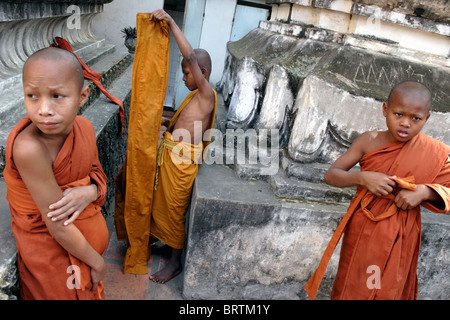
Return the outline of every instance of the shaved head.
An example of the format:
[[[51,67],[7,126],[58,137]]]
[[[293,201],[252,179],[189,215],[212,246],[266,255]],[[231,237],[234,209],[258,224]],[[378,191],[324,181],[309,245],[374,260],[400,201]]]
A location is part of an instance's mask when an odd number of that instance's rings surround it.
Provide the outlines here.
[[[200,67],[201,68],[205,68],[208,72],[208,74],[210,74],[212,69],[212,64],[211,59],[209,54],[206,50],[202,49],[199,48],[194,50],[198,64]]]
[[[73,75],[79,85],[80,89],[84,87],[84,78],[82,66],[74,54],[64,49],[59,48],[55,47],[50,47],[41,49],[32,54],[27,60],[24,65],[23,70],[23,74],[26,67],[30,62],[39,60],[40,59],[46,60],[61,61],[67,62],[69,64],[73,67]]]
[[[428,88],[424,85],[420,83],[413,81],[404,81],[394,86],[389,95],[388,100],[388,104],[392,103],[395,98],[400,97],[409,99],[420,102],[429,109],[431,108],[432,98],[431,93]]]

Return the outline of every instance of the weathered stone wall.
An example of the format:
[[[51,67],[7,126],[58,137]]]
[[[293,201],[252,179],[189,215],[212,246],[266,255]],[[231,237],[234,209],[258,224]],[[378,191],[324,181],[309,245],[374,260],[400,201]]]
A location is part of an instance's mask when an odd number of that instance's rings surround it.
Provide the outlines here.
[[[444,57],[448,57],[450,49],[450,43],[448,37],[450,33],[450,27],[448,23],[448,10],[439,10],[445,5],[445,1],[422,1],[423,5],[414,8],[412,1],[385,1],[379,6],[377,1],[329,0],[308,0],[286,1],[280,0],[278,1],[267,1],[273,4],[272,16],[271,20],[292,24],[307,25],[312,25],[319,28],[326,29],[336,32],[378,39],[398,44],[405,50],[414,50]],[[435,20],[423,17],[419,12],[427,12],[434,16],[439,15]],[[441,18],[447,14],[447,18]]]
[[[260,27],[252,31],[239,41],[228,44],[228,55],[222,81],[218,84],[228,108],[227,121],[228,128],[272,128],[281,130],[282,143],[288,144],[291,158],[303,162],[320,162],[331,163],[358,135],[367,130],[382,130],[385,126],[381,111],[382,104],[395,84],[405,80],[414,80],[425,84],[433,92],[432,115],[423,131],[445,143],[450,144],[450,134],[446,125],[450,121],[448,88],[450,84],[449,68],[440,64],[420,63],[406,55],[403,59],[397,51],[393,54],[352,46],[354,37],[309,26],[296,26],[273,22],[261,22]]]

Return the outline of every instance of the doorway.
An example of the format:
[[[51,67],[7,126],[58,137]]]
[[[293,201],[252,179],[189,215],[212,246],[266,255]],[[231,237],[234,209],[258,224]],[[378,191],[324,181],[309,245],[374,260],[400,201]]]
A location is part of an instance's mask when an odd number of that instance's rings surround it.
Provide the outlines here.
[[[165,109],[173,110],[175,108],[174,104],[176,83],[177,81],[177,71],[179,67],[179,55],[180,51],[171,31],[170,33],[170,46],[169,69],[169,73],[168,82],[164,106]],[[183,26],[183,23],[186,0],[165,0],[163,8],[174,20],[181,30]]]
[[[230,41],[235,41],[239,40],[249,32],[255,28],[257,28],[260,20],[266,20],[270,19],[271,10],[271,6],[263,4],[253,2],[245,1],[237,1]]]

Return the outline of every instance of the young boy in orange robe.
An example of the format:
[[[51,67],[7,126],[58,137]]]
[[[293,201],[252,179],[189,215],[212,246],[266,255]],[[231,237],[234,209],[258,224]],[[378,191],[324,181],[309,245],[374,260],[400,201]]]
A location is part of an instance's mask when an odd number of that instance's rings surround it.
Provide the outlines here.
[[[168,127],[158,149],[158,169],[156,174],[150,225],[150,234],[165,243],[171,250],[171,256],[167,265],[161,270],[150,276],[151,280],[158,283],[165,283],[181,272],[182,268],[180,258],[185,242],[185,214],[190,202],[192,187],[198,171],[198,167],[202,160],[204,149],[208,140],[204,138],[204,133],[213,127],[217,101],[216,93],[208,82],[211,71],[211,60],[208,53],[201,49],[193,49],[173,19],[163,10],[156,10],[150,17],[150,21],[166,21],[176,40],[183,57],[182,63],[183,79],[187,88],[191,91],[177,111],[170,122],[163,119],[163,124]]]
[[[84,86],[82,67],[73,54],[60,48],[45,48],[31,55],[25,64],[23,70],[24,101],[28,116],[23,118],[10,133],[7,142],[4,176],[7,187],[7,199],[10,205],[12,230],[17,242],[20,291],[21,299],[104,299],[102,280],[106,273],[106,264],[101,255],[106,249],[108,241],[108,230],[100,206],[105,202],[106,178],[99,161],[94,130],[90,122],[76,113],[89,97],[89,88]]]
[[[387,131],[373,131],[364,133],[356,139],[346,153],[336,160],[326,173],[325,179],[328,184],[340,187],[357,186],[357,192],[331,240],[317,269],[305,286],[310,299],[314,299],[330,258],[344,231],[338,270],[331,294],[331,299],[417,299],[418,285],[416,272],[421,238],[421,224],[420,205],[434,212],[448,213],[450,209],[450,162],[449,157],[450,147],[420,132],[430,116],[431,94],[424,85],[410,80],[394,86],[382,109],[387,125]],[[360,172],[348,171],[359,162]]]

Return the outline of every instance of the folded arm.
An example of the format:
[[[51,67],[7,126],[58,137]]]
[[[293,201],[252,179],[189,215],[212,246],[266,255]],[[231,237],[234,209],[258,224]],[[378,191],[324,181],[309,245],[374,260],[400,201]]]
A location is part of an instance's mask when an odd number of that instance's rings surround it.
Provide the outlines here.
[[[368,189],[372,193],[377,196],[384,196],[393,191],[393,187],[395,187],[395,182],[390,177],[390,176],[383,173],[371,171],[367,171],[351,172],[350,169],[357,164],[366,152],[365,148],[368,144],[369,134],[365,133],[358,137],[344,154],[336,160],[328,170],[325,176],[326,183],[338,187],[362,186]]]

